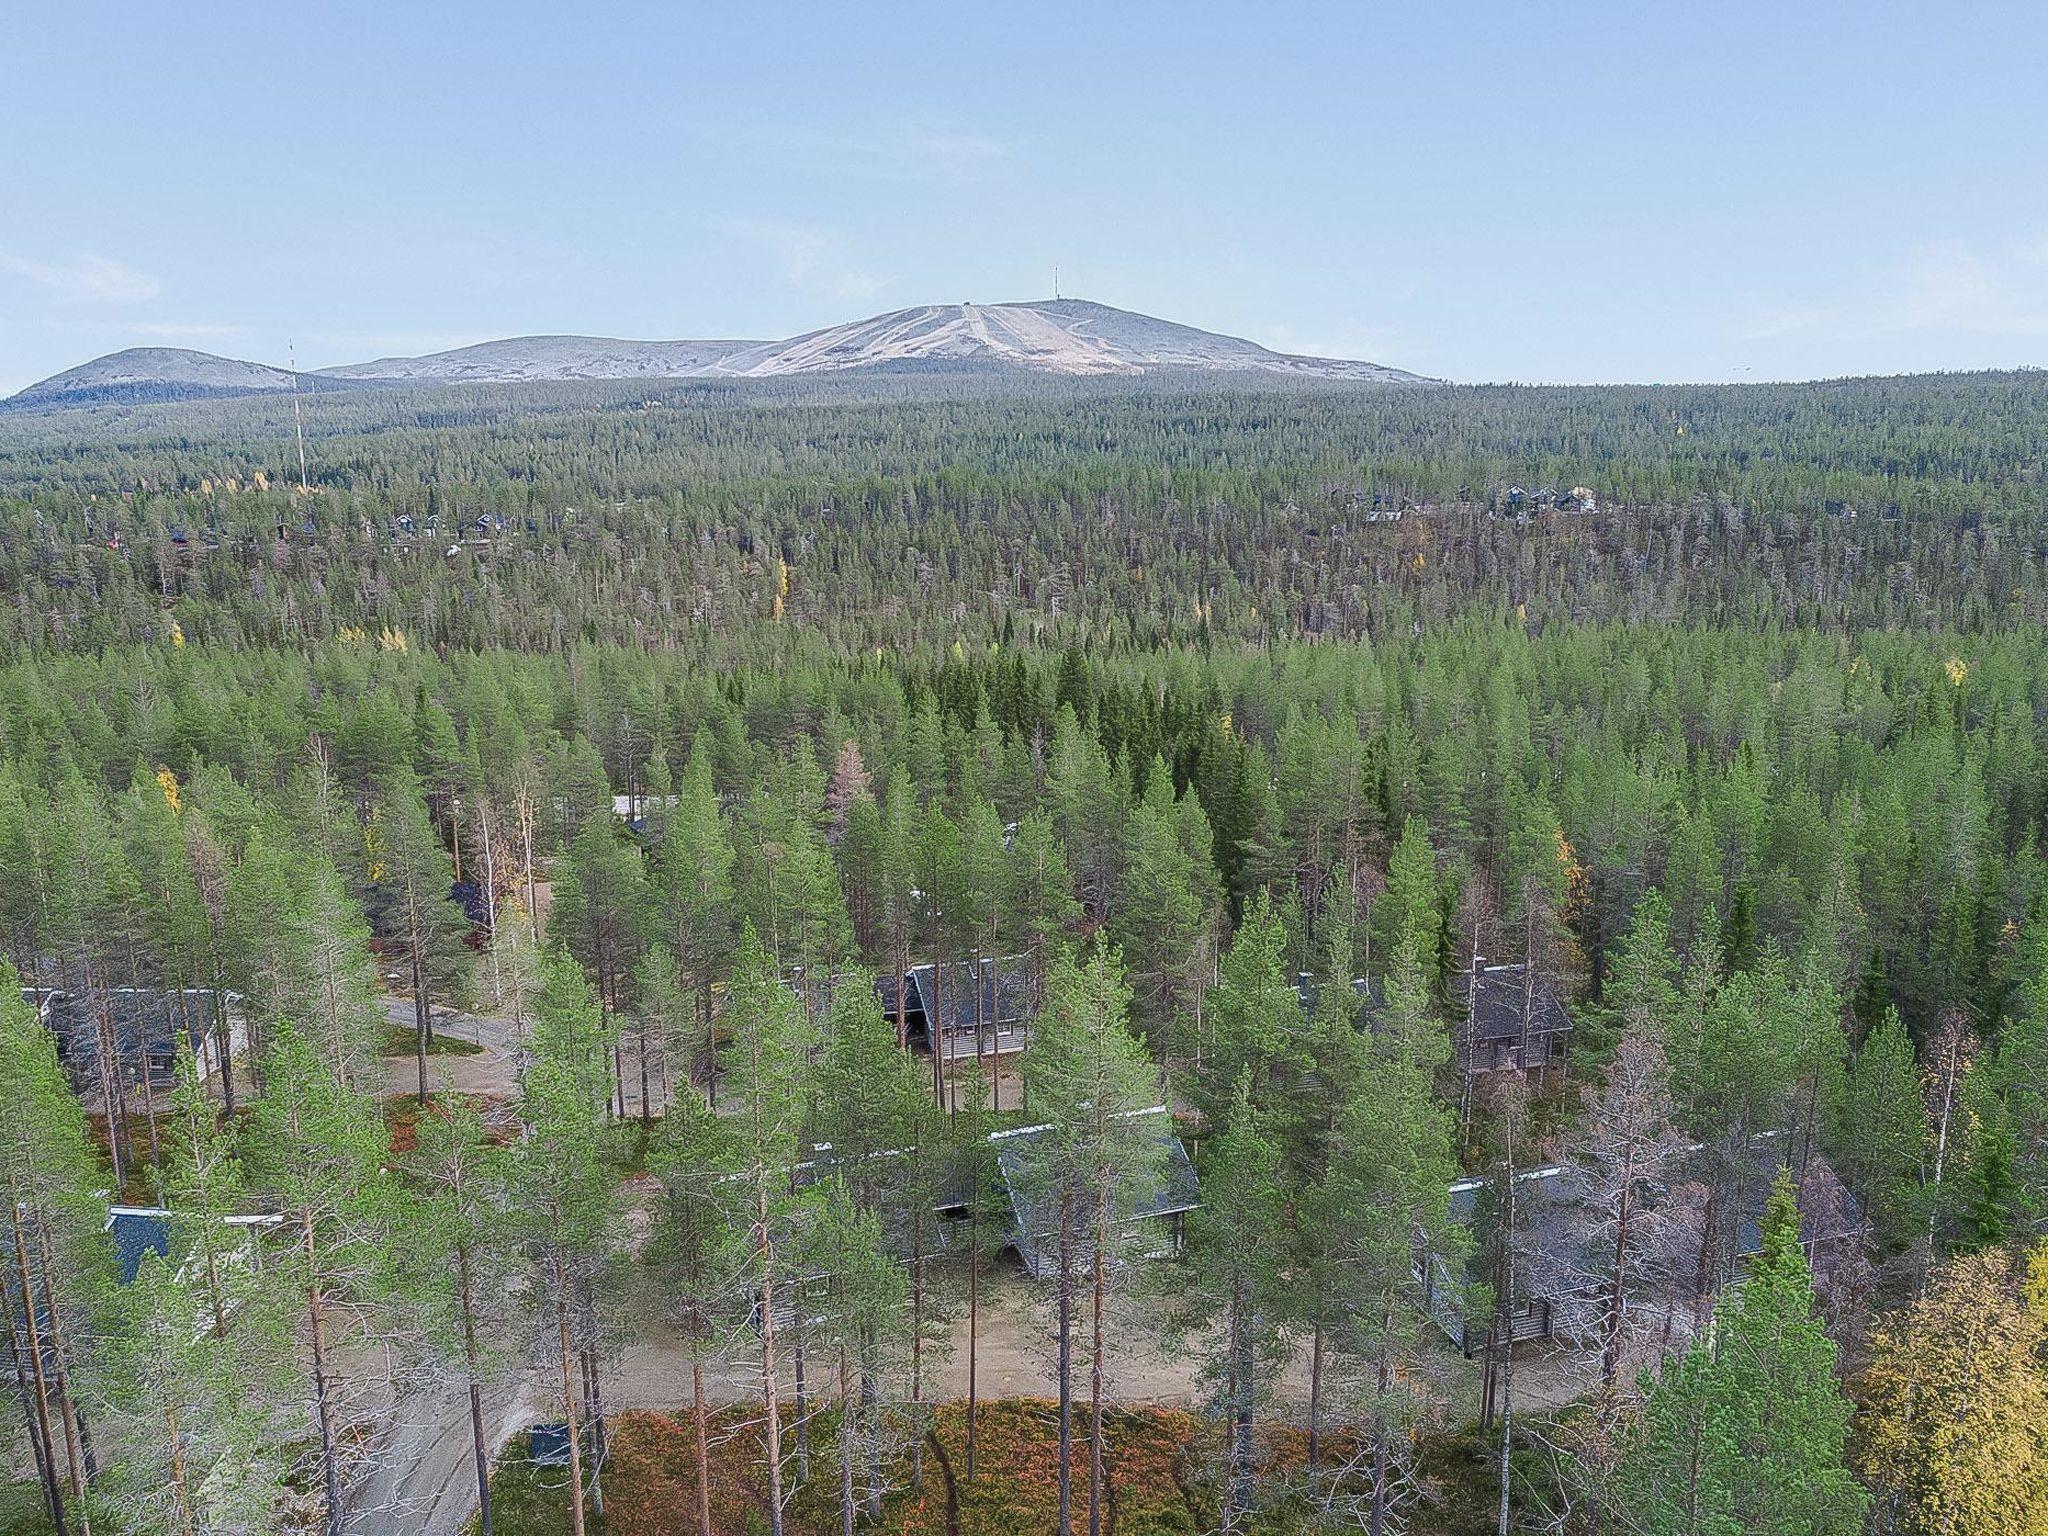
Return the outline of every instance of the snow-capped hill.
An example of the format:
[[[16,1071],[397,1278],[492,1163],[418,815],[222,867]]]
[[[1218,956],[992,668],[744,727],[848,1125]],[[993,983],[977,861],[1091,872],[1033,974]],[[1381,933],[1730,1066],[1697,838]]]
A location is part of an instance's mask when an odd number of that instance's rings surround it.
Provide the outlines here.
[[[1259,374],[1396,384],[1428,384],[1428,379],[1376,363],[1278,353],[1250,341],[1082,300],[1057,299],[1022,303],[934,305],[903,309],[777,341],[707,340],[641,341],[554,335],[509,338],[431,354],[328,367],[298,376],[301,389],[715,377],[737,379],[849,374],[864,370],[945,372],[966,369],[1082,377],[1169,374],[1188,371]],[[28,409],[107,401],[141,401],[273,392],[292,388],[292,374],[274,367],[170,348],[138,348],[109,355],[29,387],[0,405]]]
[[[182,348],[138,347],[109,354],[31,385],[5,402],[23,407],[114,402],[140,402],[241,395],[291,389],[292,375],[285,370]]]
[[[1075,376],[1137,374],[1179,369],[1281,373],[1312,377],[1417,383],[1420,377],[1374,363],[1284,355],[1244,340],[1087,301],[1064,299],[1021,303],[926,306],[896,311],[733,354],[717,364],[713,372],[762,377],[920,363],[981,363]]]
[[[762,344],[743,340],[635,341],[595,337],[542,335],[510,338],[412,358],[395,357],[319,370],[322,377],[351,380],[438,382],[509,382],[527,380],[667,378],[697,376],[733,352]]]

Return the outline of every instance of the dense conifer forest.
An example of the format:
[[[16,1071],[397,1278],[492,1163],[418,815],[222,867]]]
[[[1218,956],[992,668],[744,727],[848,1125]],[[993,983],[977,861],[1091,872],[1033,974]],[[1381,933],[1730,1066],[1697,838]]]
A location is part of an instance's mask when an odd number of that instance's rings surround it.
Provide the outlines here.
[[[288,399],[0,416],[0,1128],[10,1389],[0,1532],[420,1531],[444,1491],[488,1532],[1112,1531],[2038,1534],[2048,1488],[2048,375],[2012,373],[1723,387],[1410,389],[884,377],[859,384],[568,386],[307,395],[304,483]]]

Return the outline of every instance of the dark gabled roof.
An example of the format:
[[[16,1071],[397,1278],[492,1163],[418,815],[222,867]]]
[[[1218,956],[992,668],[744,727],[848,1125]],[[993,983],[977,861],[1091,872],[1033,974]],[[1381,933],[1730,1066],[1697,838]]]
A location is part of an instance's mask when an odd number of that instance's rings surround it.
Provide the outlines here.
[[[892,1023],[896,1020],[898,1009],[898,979],[894,974],[877,975],[874,982],[876,994],[885,1015]],[[915,990],[911,989],[910,1009],[905,1009],[906,1013],[917,1007]]]
[[[1055,1235],[1059,1218],[1028,1172],[1031,1149],[1051,1127],[1039,1125],[994,1134],[998,1167],[1011,1209],[1014,1242],[1034,1277],[1045,1273],[1041,1244]],[[1189,1211],[1199,1204],[1199,1179],[1167,1109],[1162,1106],[1134,1112],[1161,1141],[1161,1178],[1138,1188],[1124,1190],[1124,1204],[1115,1215],[1119,1226]]]
[[[165,1059],[174,1053],[181,1028],[195,1053],[199,1051],[213,1019],[215,993],[210,989],[112,988],[95,993],[45,992],[41,1014],[65,1057],[90,1057],[96,1049],[99,1010],[104,1007],[121,1055],[132,1062],[145,1055]]]
[[[978,1022],[988,1027],[1014,1023],[1028,1016],[1031,1005],[1030,990],[1020,957],[948,963],[941,968],[928,964],[913,967],[907,975],[915,1002],[929,1023],[936,1018],[945,1031],[972,1031]],[[895,1006],[894,981],[892,977],[883,996],[884,1007],[893,1019]],[[979,1014],[976,1001],[977,981],[979,985]]]
[[[1353,987],[1362,1005],[1359,1016],[1361,1023],[1385,1007],[1384,988],[1377,978],[1359,977],[1354,979]],[[1312,1015],[1316,1007],[1322,982],[1313,973],[1304,971],[1297,974],[1296,989],[1304,1013]]]
[[[1472,971],[1460,973],[1454,984],[1460,997],[1470,995],[1471,1038],[1478,1041],[1518,1040],[1523,1032],[1524,966],[1516,964],[1481,967],[1474,983]],[[1573,1022],[1553,989],[1538,977],[1534,986],[1528,1032],[1532,1037],[1569,1032]]]
[[[1543,1216],[1567,1213],[1579,1198],[1580,1174],[1570,1166],[1551,1165],[1517,1172],[1518,1199],[1530,1202],[1532,1223]],[[1761,1222],[1778,1164],[1761,1165],[1740,1183],[1734,1250],[1739,1257],[1750,1258],[1762,1251]],[[1852,1195],[1842,1190],[1843,1209],[1824,1218],[1801,1207],[1802,1239],[1809,1244],[1839,1241],[1863,1230],[1863,1216]],[[1449,1213],[1453,1221],[1468,1225],[1475,1219],[1481,1197],[1492,1181],[1484,1176],[1457,1180],[1450,1188]],[[1674,1175],[1681,1181],[1698,1162],[1701,1149],[1696,1147],[1674,1159]]]
[[[123,1286],[133,1283],[147,1255],[153,1252],[160,1258],[169,1259],[171,1237],[168,1212],[159,1208],[117,1207],[110,1209],[107,1230],[114,1247],[119,1278]]]

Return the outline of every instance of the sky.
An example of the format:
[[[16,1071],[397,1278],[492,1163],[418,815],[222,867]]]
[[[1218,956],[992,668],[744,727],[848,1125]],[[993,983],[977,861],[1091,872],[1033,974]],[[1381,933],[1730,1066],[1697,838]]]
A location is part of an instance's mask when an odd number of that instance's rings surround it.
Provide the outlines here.
[[[0,48],[0,393],[126,345],[179,346],[308,368],[527,333],[770,339],[917,303],[1034,299],[1060,291],[1304,352],[1369,359],[1459,381],[1682,381],[1812,377],[2048,364],[2048,5],[1390,0],[1377,4],[843,4],[244,4],[103,2],[17,9]]]

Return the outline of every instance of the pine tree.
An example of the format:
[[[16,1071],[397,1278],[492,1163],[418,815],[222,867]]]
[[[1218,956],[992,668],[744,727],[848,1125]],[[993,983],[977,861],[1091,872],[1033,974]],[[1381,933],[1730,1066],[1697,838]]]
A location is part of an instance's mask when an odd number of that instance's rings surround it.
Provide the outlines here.
[[[0,959],[0,1172],[8,1202],[6,1283],[0,1292],[9,1302],[12,1374],[30,1390],[32,1430],[46,1507],[60,1534],[74,1517],[85,1530],[91,1455],[79,1392],[83,1348],[95,1298],[106,1288],[108,1253],[101,1236],[102,1211],[97,1192],[105,1182],[81,1106],[72,1095],[49,1034],[21,999],[18,974]]]
[[[1252,1099],[1252,1068],[1243,1067],[1217,1135],[1206,1148],[1202,1203],[1188,1220],[1189,1267],[1181,1324],[1199,1331],[1221,1322],[1215,1349],[1202,1368],[1214,1406],[1228,1424],[1224,1529],[1237,1530],[1248,1520],[1252,1506],[1254,1417],[1269,1397],[1274,1372],[1287,1356],[1286,1249],[1279,1146],[1266,1129]]]
[[[740,933],[727,1012],[729,1034],[723,1051],[727,1086],[739,1103],[734,1122],[735,1169],[749,1195],[749,1242],[753,1257],[750,1279],[758,1300],[764,1445],[773,1536],[783,1536],[783,1486],[776,1322],[785,1275],[779,1231],[807,1101],[806,1067],[814,1043],[810,1020],[799,995],[780,980],[774,959],[747,923]]]
[[[1881,1247],[1895,1249],[1913,1241],[1921,1223],[1919,1182],[1930,1135],[1912,1045],[1896,1009],[1888,1009],[1882,1021],[1864,1040],[1830,1107],[1827,1147],[1832,1164],[1862,1204]]]
[[[879,1405],[871,1388],[856,1389],[856,1383],[873,1383],[901,1328],[905,1285],[903,1272],[884,1250],[880,1217],[857,1206],[841,1177],[836,1175],[804,1196],[808,1207],[801,1258],[806,1281],[802,1305],[815,1313],[808,1327],[814,1348],[836,1363],[841,1536],[852,1536],[858,1509],[872,1520],[880,1515],[881,1488],[871,1469],[864,1499],[856,1500],[856,1447],[879,1436]]]
[[[463,1381],[467,1390],[482,1536],[491,1536],[494,1526],[489,1482],[491,1445],[485,1431],[482,1407],[483,1388],[502,1374],[507,1320],[503,1300],[507,1293],[509,1246],[506,1239],[510,1155],[495,1142],[472,1104],[456,1099],[419,1118],[417,1147],[404,1164],[412,1187],[398,1207],[395,1252],[411,1298],[422,1308],[425,1339],[434,1356]]]
[[[1240,1087],[1247,1088],[1260,1111],[1276,1111],[1300,1067],[1305,1031],[1299,992],[1286,963],[1286,934],[1266,895],[1255,895],[1232,942],[1220,961],[1218,982],[1205,1006],[1208,1035],[1190,1090],[1209,1123],[1222,1124]]]
[[[512,1168],[512,1226],[534,1268],[528,1292],[552,1353],[569,1440],[572,1531],[585,1530],[586,1489],[583,1439],[602,1433],[583,1410],[590,1394],[577,1383],[588,1371],[587,1351],[593,1346],[581,1302],[590,1284],[603,1277],[620,1246],[617,1183],[606,1156],[604,1110],[610,1079],[610,1041],[602,1011],[575,961],[556,950],[544,962],[532,1047],[521,1082],[520,1116],[524,1132]]]
[[[1216,878],[1205,851],[1198,862],[1184,842],[1169,775],[1156,764],[1143,799],[1131,812],[1124,830],[1123,867],[1110,927],[1128,960],[1139,1016],[1154,1039],[1166,1047],[1177,1046],[1200,1002],[1213,962],[1212,938],[1213,912],[1204,895]],[[1201,1031],[1197,1026],[1192,1042],[1199,1051]]]
[[[424,1105],[428,1098],[427,1059],[433,1037],[433,1003],[437,995],[450,1002],[461,995],[468,976],[468,955],[461,942],[465,927],[460,910],[447,899],[453,884],[452,866],[432,826],[418,781],[402,766],[388,774],[378,800],[371,874],[383,908],[387,930],[405,944],[415,1017],[418,1102]]]
[[[251,1133],[252,1156],[259,1181],[281,1215],[292,1243],[277,1259],[272,1274],[292,1289],[301,1303],[309,1352],[306,1375],[311,1390],[326,1536],[341,1536],[345,1518],[339,1462],[341,1419],[334,1333],[346,1303],[372,1300],[389,1253],[381,1179],[390,1139],[374,1104],[341,1085],[309,1041],[287,1024],[273,1038],[265,1071],[266,1093],[257,1101]]]
[[[1090,1536],[1100,1536],[1103,1510],[1103,1418],[1108,1306],[1130,1236],[1123,1214],[1165,1177],[1164,1146],[1145,1111],[1153,1105],[1153,1068],[1125,1023],[1131,995],[1116,951],[1099,947],[1082,963],[1063,953],[1048,977],[1046,1005],[1024,1064],[1029,1091],[1048,1128],[1031,1142],[1024,1175],[1033,1208],[1047,1212],[1055,1230],[1032,1238],[1052,1243],[1056,1257],[1055,1290],[1058,1336],[1060,1533],[1071,1532],[1072,1428],[1072,1329],[1079,1288],[1085,1279],[1089,1303],[1090,1439],[1088,1494]]]
[[[1352,1406],[1362,1451],[1356,1472],[1365,1489],[1363,1517],[1372,1531],[1387,1531],[1406,1502],[1404,1467],[1413,1428],[1432,1407],[1416,1373],[1410,1371],[1431,1311],[1462,1307],[1462,1296],[1439,1297],[1443,1277],[1463,1276],[1470,1239],[1449,1218],[1449,1185],[1457,1175],[1453,1118],[1433,1092],[1433,1077],[1450,1055],[1448,1037],[1430,1015],[1421,969],[1413,950],[1402,950],[1387,983],[1385,1007],[1338,1112],[1319,1181],[1304,1190],[1297,1215],[1304,1262],[1294,1279],[1303,1292],[1296,1306],[1332,1337],[1337,1352],[1359,1379]],[[1340,1476],[1320,1491],[1333,1498],[1344,1480]],[[1417,1249],[1426,1256],[1419,1276]]]
[[[594,988],[609,1029],[616,1031],[632,1006],[631,983],[642,954],[642,937],[647,897],[641,853],[618,832],[614,817],[587,817],[568,849],[565,865],[557,875],[551,921],[555,940],[581,963]],[[645,1124],[653,1117],[647,1032],[644,1019],[636,1021],[640,1117]],[[626,1113],[625,1076],[621,1047],[615,1039],[613,1055],[615,1111],[623,1119]]]
[[[662,1185],[648,1251],[648,1263],[659,1281],[664,1308],[678,1327],[690,1365],[695,1517],[698,1536],[712,1536],[709,1440],[710,1411],[705,1392],[705,1366],[722,1358],[733,1337],[745,1327],[744,1299],[753,1258],[747,1239],[748,1213],[733,1205],[734,1148],[726,1127],[704,1101],[686,1095],[664,1117],[650,1162]]]
[[[1851,1407],[1835,1382],[1836,1350],[1815,1318],[1812,1279],[1800,1244],[1799,1219],[1788,1176],[1781,1175],[1763,1222],[1763,1250],[1733,1298],[1718,1310],[1713,1328],[1649,1385],[1640,1415],[1627,1430],[1607,1502],[1627,1529],[1659,1533],[1741,1530],[1851,1535],[1860,1529],[1867,1497],[1844,1461]]]

